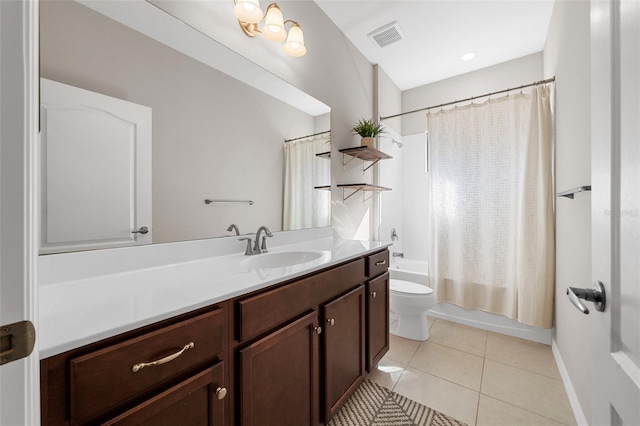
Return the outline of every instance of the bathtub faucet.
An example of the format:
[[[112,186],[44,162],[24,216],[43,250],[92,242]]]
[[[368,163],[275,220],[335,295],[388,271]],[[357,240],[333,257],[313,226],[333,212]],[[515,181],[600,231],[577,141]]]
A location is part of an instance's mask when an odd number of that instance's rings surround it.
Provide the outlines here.
[[[392,257],[397,257],[404,258],[404,254],[402,253],[396,252],[392,252]]]

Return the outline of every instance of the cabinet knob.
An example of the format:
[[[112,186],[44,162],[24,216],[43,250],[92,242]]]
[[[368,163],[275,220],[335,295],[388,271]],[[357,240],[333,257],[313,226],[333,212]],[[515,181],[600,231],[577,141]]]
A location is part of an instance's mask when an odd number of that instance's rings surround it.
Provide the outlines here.
[[[374,290],[373,292],[372,290],[371,295],[373,298],[376,298],[377,294]]]
[[[314,330],[319,336],[322,332],[322,327],[318,326],[316,327],[314,327]]]
[[[335,320],[332,318],[330,319],[328,319],[327,322],[329,324],[332,326],[335,324]]]
[[[223,387],[218,387],[215,392],[219,400],[221,400],[225,398],[227,394],[227,389]]]

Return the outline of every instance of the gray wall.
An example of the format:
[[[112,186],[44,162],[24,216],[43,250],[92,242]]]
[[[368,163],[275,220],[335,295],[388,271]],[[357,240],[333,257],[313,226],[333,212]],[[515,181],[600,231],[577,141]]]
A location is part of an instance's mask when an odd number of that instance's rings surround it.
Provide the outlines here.
[[[312,1],[283,0],[278,2],[285,19],[292,19],[299,22],[304,32],[307,54],[300,58],[291,58],[282,52],[282,43],[270,42],[261,37],[251,39],[244,35],[233,17],[232,8],[228,2],[210,2],[205,5],[210,12],[192,17],[207,28],[207,33],[226,46],[331,107],[333,186],[337,183],[373,182],[373,167],[363,174],[361,160],[354,160],[343,169],[342,156],[337,153],[338,149],[360,145],[359,138],[351,134],[353,123],[360,118],[371,118],[374,113],[374,77],[373,67],[316,4]],[[373,216],[372,207],[378,196],[372,197],[365,202],[360,193],[343,203],[343,190],[334,188],[332,192],[332,225],[337,235],[346,238],[369,239]]]
[[[261,225],[267,225],[273,232],[281,229],[283,197],[283,139],[307,135],[316,132],[314,118],[205,65],[77,3],[68,1],[43,1],[41,7],[41,76],[50,79],[151,107],[153,111],[153,217],[154,243],[202,238],[227,234],[226,229],[230,223],[237,223],[242,233],[254,231]],[[206,198],[255,200],[255,206],[242,205],[206,206],[202,200]],[[330,127],[326,116],[317,120],[323,131]]]
[[[476,71],[464,74],[415,88],[403,92],[402,105],[402,111],[408,111],[492,92],[531,83],[541,79],[543,71],[542,53],[536,53]],[[426,131],[426,112],[413,113],[403,116],[402,129],[403,135],[410,135]]]
[[[556,185],[558,192],[591,183],[590,82],[590,5],[588,1],[556,1],[544,51],[544,77],[556,76],[556,98],[555,103],[556,131]],[[555,341],[583,413],[590,419],[592,391],[592,320],[596,320],[596,315],[584,315],[570,304],[564,292],[568,286],[589,287],[591,280],[591,193],[578,194],[573,200],[559,198],[556,202],[556,250]]]

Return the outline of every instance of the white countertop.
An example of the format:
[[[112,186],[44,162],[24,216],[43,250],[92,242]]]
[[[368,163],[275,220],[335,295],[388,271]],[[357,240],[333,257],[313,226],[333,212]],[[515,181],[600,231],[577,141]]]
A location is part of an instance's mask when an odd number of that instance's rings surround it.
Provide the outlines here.
[[[57,275],[55,280],[42,277],[39,292],[40,315],[38,339],[40,355],[42,359],[131,330],[253,291],[343,262],[383,248],[390,245],[379,242],[348,240],[326,237],[309,241],[273,247],[269,253],[292,251],[309,251],[320,252],[320,258],[305,264],[279,268],[255,269],[242,264],[250,257],[240,253],[223,255],[165,264],[139,269],[68,279],[58,272],[46,273],[56,269],[56,264],[68,267],[68,255],[63,263],[51,258],[46,260],[45,275]]]

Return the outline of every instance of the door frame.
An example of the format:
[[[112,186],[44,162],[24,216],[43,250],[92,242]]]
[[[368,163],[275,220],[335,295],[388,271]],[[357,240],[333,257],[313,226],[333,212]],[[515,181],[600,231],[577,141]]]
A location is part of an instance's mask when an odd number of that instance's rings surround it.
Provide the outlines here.
[[[24,320],[32,321],[36,329],[36,346],[30,356],[4,365],[0,369],[0,424],[14,424],[35,425],[40,424],[40,385],[38,340],[37,336],[38,324],[37,250],[38,176],[39,88],[39,0],[21,0],[10,2],[0,1],[0,77],[2,84],[2,98],[0,102],[0,181],[0,215],[2,219],[0,230],[0,323],[7,324]]]

